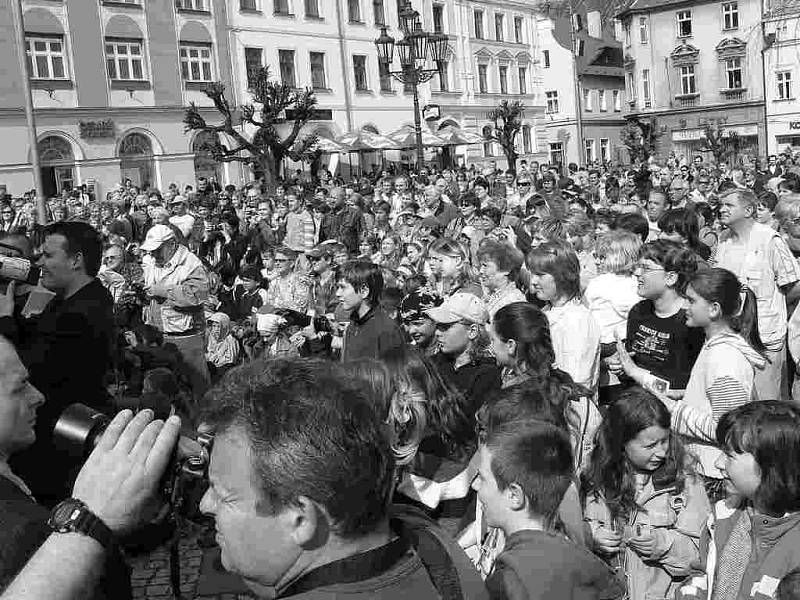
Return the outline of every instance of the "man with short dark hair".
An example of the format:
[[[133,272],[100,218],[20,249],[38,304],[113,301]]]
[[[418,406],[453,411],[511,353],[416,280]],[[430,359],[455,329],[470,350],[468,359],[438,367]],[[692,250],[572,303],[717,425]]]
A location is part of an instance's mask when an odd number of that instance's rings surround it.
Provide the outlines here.
[[[336,294],[341,306],[350,316],[350,321],[345,330],[342,351],[342,361],[362,358],[379,358],[389,351],[405,346],[403,336],[398,326],[381,308],[379,302],[384,284],[380,267],[368,261],[356,260],[344,263],[340,268]]]
[[[101,263],[102,243],[99,233],[89,224],[76,221],[65,221],[47,225],[39,263],[42,285],[56,294],[55,298],[46,306],[40,316],[29,321],[20,333],[18,350],[30,374],[31,383],[44,394],[46,401],[39,411],[36,432],[38,442],[18,459],[17,468],[36,496],[46,504],[64,497],[67,467],[60,462],[52,443],[52,429],[58,417],[66,406],[75,402],[81,402],[99,410],[111,410],[111,399],[105,388],[105,376],[112,365],[113,349],[113,301],[109,293],[96,276]],[[5,310],[0,317],[9,318],[11,313]]]
[[[327,201],[330,212],[323,217],[320,234],[320,241],[336,240],[346,246],[349,252],[354,253],[358,251],[358,247],[363,227],[363,218],[359,209],[346,205],[346,196],[344,188],[338,187],[331,190],[330,195]]]
[[[239,575],[257,595],[299,599],[326,598],[333,599],[430,600],[441,598],[482,599],[487,597],[482,581],[462,551],[440,530],[414,509],[388,508],[394,476],[394,464],[383,420],[362,385],[354,382],[343,367],[326,361],[298,359],[257,361],[233,371],[213,393],[214,403],[202,420],[213,428],[215,436],[209,471],[210,486],[199,507],[215,519],[223,567]]]

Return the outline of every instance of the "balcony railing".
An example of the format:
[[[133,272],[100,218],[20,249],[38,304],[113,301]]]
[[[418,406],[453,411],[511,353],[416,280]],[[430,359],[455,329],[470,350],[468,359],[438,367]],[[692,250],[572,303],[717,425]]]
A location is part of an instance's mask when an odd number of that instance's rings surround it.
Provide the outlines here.
[[[720,94],[728,101],[741,101],[747,99],[747,88],[729,88],[720,90]]]
[[[697,101],[700,94],[694,93],[692,94],[685,94],[676,96],[679,107],[693,107],[697,105]]]

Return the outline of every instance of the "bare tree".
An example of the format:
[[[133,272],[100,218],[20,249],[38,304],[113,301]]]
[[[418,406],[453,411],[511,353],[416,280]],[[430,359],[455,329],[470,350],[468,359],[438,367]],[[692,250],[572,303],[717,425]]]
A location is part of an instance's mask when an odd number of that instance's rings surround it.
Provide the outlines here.
[[[743,146],[743,141],[736,132],[730,131],[726,131],[724,125],[719,122],[713,124],[710,122],[706,122],[701,140],[707,150],[711,152],[714,157],[716,165],[725,162],[736,162],[739,153]]]
[[[631,162],[645,162],[656,150],[656,143],[661,134],[658,132],[656,119],[642,120],[635,117],[628,120],[620,135],[621,142],[625,145],[628,150]]]
[[[209,84],[204,91],[222,117],[222,122],[216,125],[208,124],[193,101],[186,110],[183,121],[186,131],[203,131],[215,134],[202,144],[198,150],[209,154],[217,160],[224,162],[239,162],[252,165],[263,174],[267,188],[272,191],[276,187],[279,165],[283,159],[306,160],[313,158],[313,147],[317,141],[316,134],[301,136],[302,127],[312,118],[317,102],[314,92],[308,88],[301,90],[272,79],[267,66],[252,70],[250,92],[253,102],[239,106],[231,105],[225,96],[225,87],[220,81]],[[231,148],[223,143],[220,133],[233,142]],[[289,131],[282,136],[279,128]]]
[[[491,131],[483,135],[486,140],[496,142],[501,146],[506,157],[509,169],[516,169],[517,154],[515,144],[516,138],[522,127],[522,119],[524,115],[524,104],[518,100],[512,101],[502,100],[497,108],[489,112],[488,117],[493,124]]]

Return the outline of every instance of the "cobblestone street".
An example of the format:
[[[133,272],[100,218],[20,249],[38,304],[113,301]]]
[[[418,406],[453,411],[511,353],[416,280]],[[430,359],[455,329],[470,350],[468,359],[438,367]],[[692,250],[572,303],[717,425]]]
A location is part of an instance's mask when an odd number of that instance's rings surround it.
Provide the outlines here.
[[[235,583],[232,587],[224,582],[220,585],[213,582],[209,584],[208,579],[201,576],[204,563],[204,552],[198,545],[195,537],[188,537],[180,543],[180,577],[182,597],[186,600],[253,600],[254,597],[246,593],[231,591],[221,591],[215,593],[218,588],[236,588]],[[131,570],[132,592],[134,599],[159,600],[170,600],[174,598],[170,583],[169,558],[169,547],[164,545],[145,555],[130,558]],[[213,571],[208,566],[211,561],[207,550],[205,563],[206,567],[205,572]],[[218,579],[227,579],[224,575]]]

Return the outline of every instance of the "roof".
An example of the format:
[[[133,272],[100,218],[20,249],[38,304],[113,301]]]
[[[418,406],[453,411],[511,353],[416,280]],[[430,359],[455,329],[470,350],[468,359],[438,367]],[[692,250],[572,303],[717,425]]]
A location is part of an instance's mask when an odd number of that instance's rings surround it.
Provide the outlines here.
[[[616,18],[622,18],[629,14],[645,12],[658,12],[680,6],[685,5],[693,5],[709,3],[715,3],[717,0],[623,0],[620,4],[616,13]]]

